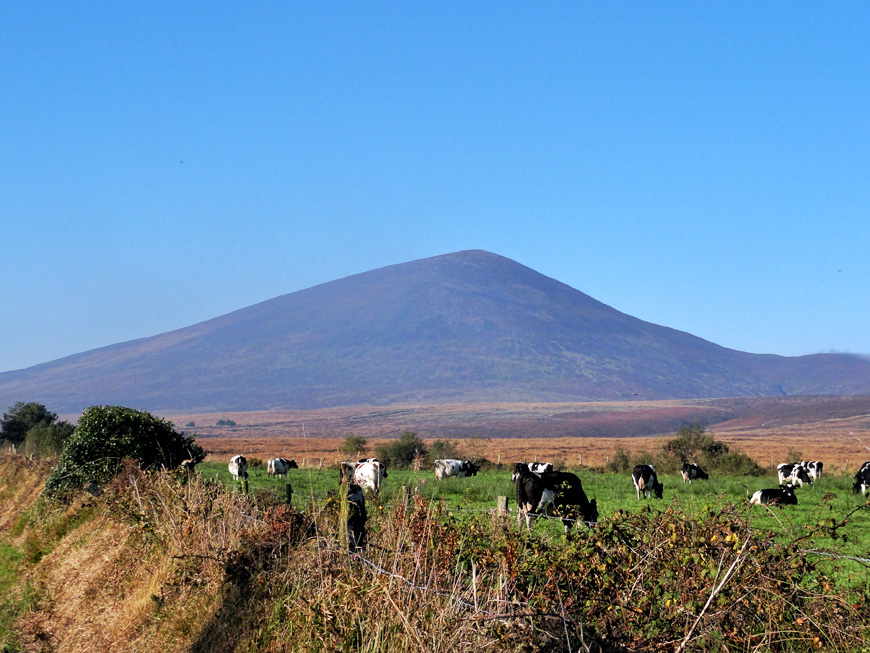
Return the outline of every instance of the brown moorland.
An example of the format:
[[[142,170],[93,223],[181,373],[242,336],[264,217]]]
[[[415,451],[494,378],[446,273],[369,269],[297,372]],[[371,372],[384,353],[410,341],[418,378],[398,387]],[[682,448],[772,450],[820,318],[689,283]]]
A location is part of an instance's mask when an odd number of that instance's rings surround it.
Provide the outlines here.
[[[798,452],[805,459],[822,459],[830,471],[852,472],[870,457],[870,396],[788,397],[627,402],[463,404],[431,406],[363,406],[301,411],[269,411],[166,415],[177,427],[197,434],[197,439],[215,459],[238,453],[264,458],[278,456],[293,458],[303,465],[331,465],[342,458],[338,448],[349,433],[367,438],[370,446],[396,438],[403,431],[412,430],[425,441],[454,439],[463,455],[485,457],[495,462],[540,459],[563,459],[568,465],[603,466],[618,445],[629,452],[654,451],[684,424],[698,422],[719,439],[755,458],[764,468],[788,460],[788,454]],[[219,419],[235,423],[229,426],[215,426]]]

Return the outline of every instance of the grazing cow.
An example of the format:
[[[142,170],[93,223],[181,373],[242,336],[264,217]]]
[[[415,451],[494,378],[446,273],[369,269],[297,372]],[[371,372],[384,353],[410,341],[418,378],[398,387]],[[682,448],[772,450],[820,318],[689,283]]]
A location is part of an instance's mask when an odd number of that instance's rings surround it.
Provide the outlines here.
[[[790,482],[777,488],[757,490],[751,497],[749,501],[750,505],[772,504],[773,505],[795,505],[798,503],[797,498],[794,492],[795,488]]]
[[[801,463],[782,463],[777,466],[778,476],[780,485],[791,483],[797,487],[801,487],[805,484],[809,484],[812,488],[813,482],[806,468],[803,467]]]
[[[350,483],[347,486],[348,516],[347,521],[348,544],[351,552],[361,548],[365,545],[366,533],[365,527],[367,518],[363,489],[358,484]]]
[[[532,518],[536,515],[546,515],[550,506],[555,508],[562,520],[566,533],[570,532],[571,527],[578,517],[588,523],[597,523],[598,513],[596,500],[589,501],[582,487],[580,479],[575,474],[564,472],[545,472],[538,474],[531,472],[526,463],[516,463],[513,476],[515,478],[518,510],[518,521],[525,516],[527,528],[530,529]]]
[[[479,466],[474,464],[470,461],[462,461],[454,459],[438,459],[434,461],[436,479],[441,480],[454,476],[465,478],[476,475],[480,468]]]
[[[282,458],[272,458],[268,460],[267,467],[268,476],[276,476],[281,475],[286,476],[290,469],[298,469],[298,466],[295,460],[289,460]]]
[[[822,475],[823,466],[823,462],[819,461],[801,461],[800,465],[806,469],[810,478],[814,481],[817,481]]]
[[[864,463],[858,472],[854,476],[853,492],[856,493],[860,492],[864,496],[870,489],[870,461]]]
[[[553,464],[548,462],[533,462],[528,464],[529,469],[534,473],[540,474],[546,472],[550,472],[554,471]]]
[[[228,465],[229,471],[235,480],[243,479],[248,477],[247,466],[247,459],[242,455],[234,455],[231,459]]]
[[[684,481],[690,483],[695,479],[708,480],[710,476],[702,470],[699,465],[685,461],[684,462],[681,469],[681,474]]]
[[[656,473],[654,469],[651,465],[636,465],[632,473],[633,484],[636,488],[638,501],[643,493],[644,498],[649,498],[650,495],[654,494],[656,498],[661,499],[663,492],[663,485],[658,481]]]
[[[353,482],[359,485],[364,489],[368,489],[374,492],[378,492],[383,479],[387,477],[386,465],[380,462],[375,458],[365,462],[357,463],[352,478]]]

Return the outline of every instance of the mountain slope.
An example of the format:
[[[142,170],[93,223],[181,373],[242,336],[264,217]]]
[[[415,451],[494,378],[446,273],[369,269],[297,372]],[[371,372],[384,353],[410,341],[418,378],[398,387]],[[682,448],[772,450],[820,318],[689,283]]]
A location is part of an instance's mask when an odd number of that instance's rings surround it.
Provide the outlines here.
[[[125,405],[152,410],[248,410],[274,408],[306,408],[368,403],[439,403],[453,401],[559,401],[684,398],[797,394],[861,394],[870,392],[870,362],[858,356],[827,354],[794,358],[749,354],[724,348],[694,336],[627,316],[568,286],[503,257],[481,251],[464,251],[374,270],[289,294],[180,330],[91,351],[0,376],[0,402],[41,401],[56,411],[70,412],[95,403]]]

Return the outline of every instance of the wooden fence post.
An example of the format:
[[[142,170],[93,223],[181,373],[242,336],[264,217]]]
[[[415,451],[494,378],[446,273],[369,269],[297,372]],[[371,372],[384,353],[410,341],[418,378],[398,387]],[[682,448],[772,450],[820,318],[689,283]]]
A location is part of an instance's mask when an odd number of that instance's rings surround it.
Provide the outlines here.
[[[286,502],[289,506],[290,505],[292,500],[292,487],[290,483],[287,483],[285,487],[286,497]]]
[[[500,516],[506,516],[508,512],[508,498],[505,496],[497,496],[497,514]]]
[[[245,478],[242,483],[242,490],[245,495],[247,495],[249,490],[249,485],[248,480],[249,479]]]

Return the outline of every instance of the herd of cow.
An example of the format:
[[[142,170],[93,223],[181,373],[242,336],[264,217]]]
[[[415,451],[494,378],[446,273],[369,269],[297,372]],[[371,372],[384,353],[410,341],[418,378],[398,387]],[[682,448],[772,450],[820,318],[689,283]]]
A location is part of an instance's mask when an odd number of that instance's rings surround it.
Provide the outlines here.
[[[599,520],[596,499],[589,500],[584,491],[580,480],[574,473],[555,471],[551,462],[515,463],[512,479],[516,487],[518,523],[525,519],[527,529],[531,527],[532,519],[537,516],[550,517],[553,509],[558,515],[567,533],[578,520],[592,526]],[[387,467],[375,457],[339,463],[340,483],[346,485],[349,505],[348,535],[351,548],[360,548],[364,542],[366,516],[364,491],[379,492],[383,479],[388,477]],[[811,487],[822,475],[823,465],[822,461],[802,461],[793,463],[781,463],[777,468],[779,487],[759,490],[749,497],[749,504],[797,505],[795,489],[807,484]],[[653,465],[643,464],[634,467],[631,475],[638,499],[651,497],[662,498],[664,485],[659,481]],[[468,460],[440,459],[434,461],[435,479],[441,480],[453,477],[467,478],[476,475],[481,467]],[[295,461],[282,458],[272,458],[266,463],[269,476],[286,475],[289,470],[299,468]],[[870,461],[866,461],[854,477],[853,491],[865,495],[870,489]],[[708,480],[710,476],[695,463],[685,461],[680,471],[685,484],[698,479]],[[248,478],[247,461],[243,455],[234,455],[227,466],[234,480]]]

